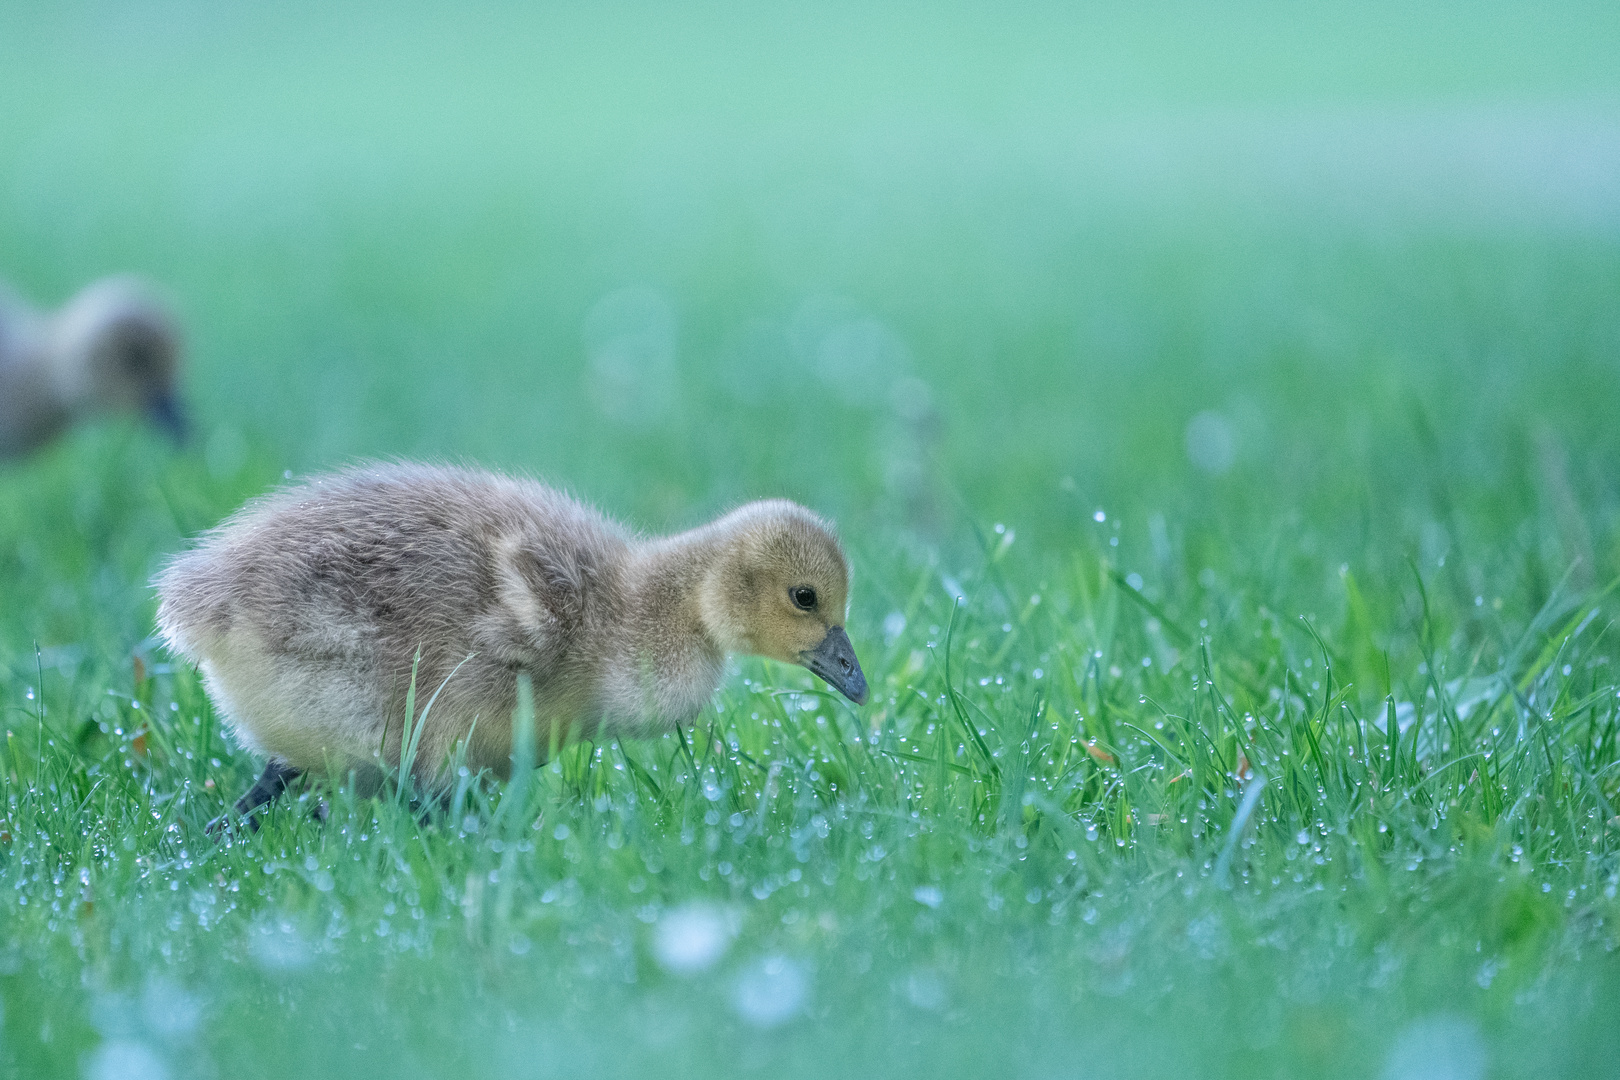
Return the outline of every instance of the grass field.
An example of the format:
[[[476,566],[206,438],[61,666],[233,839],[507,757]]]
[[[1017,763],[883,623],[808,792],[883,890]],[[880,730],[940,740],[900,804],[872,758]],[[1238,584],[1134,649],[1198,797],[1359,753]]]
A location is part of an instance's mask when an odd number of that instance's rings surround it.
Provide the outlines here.
[[[0,13],[0,275],[47,303],[101,272],[136,269],[164,283],[187,323],[196,443],[182,451],[120,419],[86,427],[33,460],[0,466],[0,1071],[23,1077],[491,1076],[1620,1077],[1620,304],[1620,22],[1606,4],[1312,7],[1255,1],[1229,7],[957,8],[435,9],[66,4]],[[799,670],[745,660],[693,729],[655,741],[572,745],[504,788],[472,780],[454,812],[419,816],[402,791],[368,802],[337,791],[322,825],[305,797],[275,810],[258,834],[220,843],[202,830],[257,770],[228,740],[192,672],[156,645],[148,579],[169,552],[282,478],[385,455],[466,459],[547,477],[651,532],[686,527],[746,497],[787,494],[837,518],[856,568],[850,631],[874,688],[858,710]]]

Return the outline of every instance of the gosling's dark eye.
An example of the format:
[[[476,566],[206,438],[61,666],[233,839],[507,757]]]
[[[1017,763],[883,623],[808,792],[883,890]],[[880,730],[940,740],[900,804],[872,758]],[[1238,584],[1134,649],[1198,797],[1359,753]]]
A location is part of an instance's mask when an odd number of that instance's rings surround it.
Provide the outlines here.
[[[813,588],[806,586],[798,586],[790,589],[790,597],[794,604],[802,610],[809,611],[814,609],[817,601],[817,594]]]

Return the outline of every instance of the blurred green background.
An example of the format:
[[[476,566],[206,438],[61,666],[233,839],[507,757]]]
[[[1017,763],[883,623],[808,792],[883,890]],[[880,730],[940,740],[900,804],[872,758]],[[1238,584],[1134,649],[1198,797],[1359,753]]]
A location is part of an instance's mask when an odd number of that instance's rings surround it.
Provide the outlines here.
[[[1231,424],[1236,482],[1280,496],[1258,511],[1398,504],[1418,408],[1456,454],[1463,499],[1514,481],[1492,429],[1547,422],[1583,448],[1598,434],[1567,408],[1567,395],[1614,392],[1620,18],[1606,5],[1171,5],[1115,10],[1084,6],[544,7],[70,5],[12,7],[0,43],[4,272],[28,294],[53,303],[99,272],[135,268],[167,284],[192,330],[193,390],[210,464],[227,473],[249,446],[298,471],[372,454],[457,456],[542,471],[658,526],[762,490],[783,490],[838,511],[945,530],[963,511],[1060,529],[1121,498],[1199,502],[1183,448],[1188,418],[1210,408]]]
[[[851,632],[893,715],[943,687],[923,659],[965,581],[986,627],[1024,625],[1041,592],[1052,628],[973,659],[973,687],[1032,687],[1030,669],[1095,650],[1122,715],[1197,689],[1195,622],[1225,671],[1261,690],[1304,673],[1316,646],[1280,626],[1308,614],[1365,715],[1423,698],[1431,662],[1456,676],[1515,669],[1569,605],[1620,574],[1620,15],[1614,3],[690,4],[16,3],[0,7],[0,278],[52,306],[97,274],[135,270],[162,284],[184,321],[197,443],[179,455],[130,420],[99,422],[0,474],[0,701],[18,732],[34,722],[40,675],[58,725],[131,701],[130,650],[152,659],[149,576],[167,552],[281,479],[371,456],[442,457],[536,473],[651,531],[686,527],[746,497],[788,494],[837,518],[857,565]],[[1565,746],[1592,755],[1586,787],[1548,769],[1523,805],[1564,807],[1573,822],[1534,844],[1487,814],[1470,843],[1425,850],[1434,876],[1408,888],[1325,869],[1234,908],[1205,882],[1214,849],[1143,838],[1122,809],[1119,863],[1094,863],[1091,915],[991,915],[966,885],[930,926],[906,875],[1000,873],[1020,859],[958,822],[927,843],[908,829],[904,798],[872,781],[908,869],[850,883],[872,819],[833,815],[826,906],[852,935],[815,946],[823,1021],[852,1031],[845,1064],[940,1075],[1013,1063],[1020,1076],[1220,1074],[1466,1077],[1483,1029],[1494,1075],[1613,1075],[1615,841],[1612,730]],[[261,950],[283,918],[373,920],[390,864],[379,837],[338,885],[229,890],[259,864],[321,875],[341,832],[278,825],[253,847],[190,861],[173,836],[30,815],[14,764],[5,875],[36,906],[8,907],[3,1061],[21,1075],[258,1075],[275,1065],[428,1076],[470,1061],[504,1076],[577,1069],[677,1068],[816,1076],[828,1042],[809,1028],[740,1035],[722,983],[639,994],[607,967],[573,968],[595,933],[638,934],[610,848],[543,844],[512,903],[579,876],[586,900],[564,932],[485,941],[461,922],[489,850],[464,837],[433,847],[426,951],[408,962],[348,938],[300,985]],[[209,1017],[191,1065],[175,1035],[158,1073],[92,1048],[128,1046],[125,1016],[176,1008]],[[645,818],[630,840],[666,858],[665,903],[718,891],[677,820]],[[1612,599],[1592,597],[1597,642],[1542,671],[1613,697]],[[77,841],[102,884],[94,923],[45,913],[73,884]],[[139,766],[142,815],[191,784],[193,766]],[[1277,809],[1255,856],[1281,858],[1298,809]],[[581,839],[600,824],[580,780],[561,813]],[[204,712],[193,681],[163,674],[156,701]],[[365,1023],[410,1049],[391,1063],[348,1033]],[[1492,990],[1476,942],[1524,959]],[[1442,1017],[1410,1053],[1390,1033],[1432,1008]],[[765,948],[807,939],[773,921],[739,939]],[[1428,822],[1417,785],[1383,820]],[[733,682],[722,697],[731,723],[758,693]],[[1505,876],[1521,845],[1546,888]],[[1110,593],[1110,569],[1148,601],[1153,616]],[[301,1010],[335,1020],[288,1047]],[[226,754],[219,785],[235,790],[252,763]],[[223,923],[198,914],[218,866]],[[110,798],[81,761],[74,798]],[[1235,791],[1214,791],[1210,820],[1233,821]],[[937,969],[956,1011],[926,1007]],[[174,820],[218,812],[213,789]]]

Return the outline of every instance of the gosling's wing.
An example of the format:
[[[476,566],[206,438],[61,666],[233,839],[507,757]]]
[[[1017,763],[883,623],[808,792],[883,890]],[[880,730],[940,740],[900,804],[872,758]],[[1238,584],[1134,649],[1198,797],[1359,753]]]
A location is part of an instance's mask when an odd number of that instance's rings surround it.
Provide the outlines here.
[[[160,622],[170,640],[192,655],[199,628],[215,632],[248,622],[269,649],[317,660],[350,658],[381,664],[392,677],[420,651],[424,670],[453,667],[471,654],[545,678],[576,648],[590,620],[589,611],[627,542],[595,512],[542,485],[458,469],[410,465],[372,465],[321,478],[260,499],[214,530],[159,577]]]
[[[599,525],[595,513],[558,495],[557,500],[530,514],[520,526],[491,544],[491,578],[495,584],[486,619],[480,627],[479,640],[489,654],[542,680],[588,652],[594,616],[612,608],[616,583],[626,548],[623,538]]]

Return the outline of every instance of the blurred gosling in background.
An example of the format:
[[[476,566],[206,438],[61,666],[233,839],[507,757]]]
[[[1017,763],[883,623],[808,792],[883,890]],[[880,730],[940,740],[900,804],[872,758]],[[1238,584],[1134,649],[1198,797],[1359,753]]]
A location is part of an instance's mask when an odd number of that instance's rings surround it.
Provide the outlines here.
[[[150,289],[136,278],[120,276],[102,279],[86,287],[54,314],[40,314],[0,284],[0,459],[21,456],[45,444],[74,422],[96,414],[139,411],[177,440],[184,438],[185,422],[175,394],[181,347],[178,323]]]
[[[289,781],[308,770],[356,776],[369,788],[417,742],[405,767],[432,790],[455,780],[449,765],[463,741],[466,765],[505,777],[510,773],[520,673],[532,679],[536,747],[564,735],[598,738],[653,735],[693,720],[720,686],[727,654],[753,654],[807,667],[858,704],[869,690],[844,626],[848,593],[848,564],[830,525],[801,506],[781,499],[749,503],[707,525],[667,538],[639,539],[586,505],[536,482],[458,468],[389,463],[352,469],[259,498],[178,557],[157,578],[159,628],[174,651],[199,664],[208,693],[242,745],[269,758],[264,774],[235,807],[243,815],[276,798]],[[416,712],[407,738],[406,700],[414,678]]]

